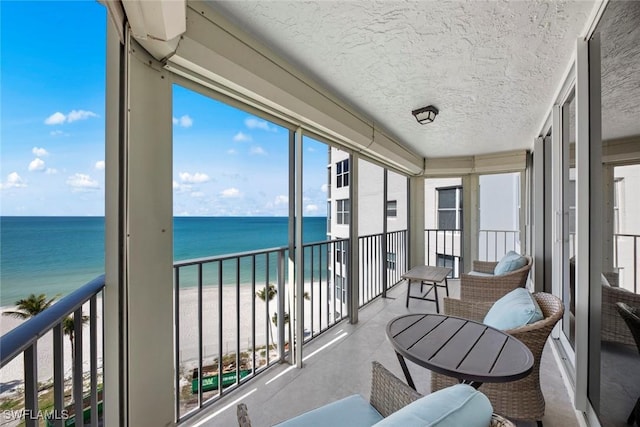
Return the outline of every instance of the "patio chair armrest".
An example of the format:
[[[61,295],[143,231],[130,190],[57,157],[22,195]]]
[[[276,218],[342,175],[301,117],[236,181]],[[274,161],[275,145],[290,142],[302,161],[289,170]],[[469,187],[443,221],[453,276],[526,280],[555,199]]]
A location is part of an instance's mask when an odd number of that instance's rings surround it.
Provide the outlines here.
[[[386,417],[423,396],[395,376],[377,361],[372,361],[372,379],[370,403],[383,417]]]
[[[492,416],[491,420],[490,427],[515,427],[514,423],[499,415],[494,413]]]
[[[456,299],[445,297],[444,300],[444,314],[481,322],[493,304],[492,302],[484,301],[473,301]]]
[[[478,272],[490,274],[494,274],[494,272],[495,268],[498,263],[499,262],[494,262],[474,260],[472,266],[472,270]]]

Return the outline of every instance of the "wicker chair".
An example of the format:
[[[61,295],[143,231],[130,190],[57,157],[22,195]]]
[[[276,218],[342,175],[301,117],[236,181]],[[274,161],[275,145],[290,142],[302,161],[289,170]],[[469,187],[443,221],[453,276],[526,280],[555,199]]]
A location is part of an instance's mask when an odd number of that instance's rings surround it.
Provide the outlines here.
[[[460,281],[460,297],[462,300],[475,301],[489,301],[494,302],[512,290],[516,288],[525,286],[529,272],[532,266],[532,258],[525,255],[527,259],[527,264],[519,269],[513,271],[503,275],[496,276],[492,275],[498,262],[474,261],[472,270],[479,273],[490,274],[492,276],[481,276],[470,274],[461,274]]]
[[[616,303],[616,308],[622,318],[628,327],[633,336],[634,340],[640,354],[640,307],[633,307],[621,302]],[[637,426],[640,426],[640,396],[627,420],[627,424],[630,425],[635,421]]]
[[[534,358],[534,366],[530,375],[518,381],[503,383],[484,383],[479,389],[489,398],[495,411],[513,419],[536,421],[540,427],[545,408],[545,401],[540,386],[540,361],[545,343],[553,327],[562,317],[564,311],[562,301],[553,295],[546,293],[533,294],[544,315],[544,319],[522,327],[505,331],[523,342],[532,351]],[[475,302],[444,298],[444,310],[445,314],[481,321],[492,306],[492,302]],[[456,379],[432,372],[432,392],[457,383]]]
[[[603,273],[602,286],[602,304],[601,339],[604,341],[615,342],[631,346],[636,345],[636,341],[620,314],[616,304],[621,302],[633,307],[640,307],[640,295],[618,287],[618,275],[615,273]]]
[[[422,396],[395,376],[378,362],[374,361],[372,364],[372,379],[370,400],[370,404],[385,418],[405,406],[418,399]],[[247,406],[242,403],[237,406],[237,415],[239,427],[251,427],[251,423],[248,415]],[[489,427],[516,427],[512,422],[494,413]]]

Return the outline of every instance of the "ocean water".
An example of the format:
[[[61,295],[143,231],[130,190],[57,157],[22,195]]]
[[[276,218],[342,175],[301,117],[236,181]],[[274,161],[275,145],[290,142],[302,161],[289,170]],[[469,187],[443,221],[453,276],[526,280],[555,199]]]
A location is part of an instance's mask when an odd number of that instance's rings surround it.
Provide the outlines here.
[[[0,306],[13,305],[15,301],[32,293],[64,296],[104,272],[104,217],[0,217]],[[175,217],[174,222],[174,257],[176,261],[285,246],[288,242],[288,219],[283,217]],[[326,241],[326,217],[306,217],[304,221],[303,237],[305,242]]]

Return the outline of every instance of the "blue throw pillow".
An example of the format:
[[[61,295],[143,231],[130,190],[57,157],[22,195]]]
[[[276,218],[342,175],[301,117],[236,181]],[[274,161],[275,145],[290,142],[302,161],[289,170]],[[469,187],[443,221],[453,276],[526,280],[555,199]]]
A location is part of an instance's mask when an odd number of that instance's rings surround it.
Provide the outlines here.
[[[494,269],[494,276],[502,275],[516,270],[523,267],[527,264],[527,258],[513,251],[508,251],[502,258],[498,263]]]
[[[332,426],[369,427],[384,418],[360,395],[353,395],[337,401],[336,401],[305,413],[275,426],[276,427],[321,427]]]
[[[479,391],[466,384],[458,384],[427,395],[402,408],[374,425],[374,427],[462,427],[489,427],[493,410],[489,399]]]
[[[544,319],[543,313],[532,294],[526,288],[516,288],[495,302],[484,318],[483,323],[494,328],[502,330],[508,330],[517,328]]]

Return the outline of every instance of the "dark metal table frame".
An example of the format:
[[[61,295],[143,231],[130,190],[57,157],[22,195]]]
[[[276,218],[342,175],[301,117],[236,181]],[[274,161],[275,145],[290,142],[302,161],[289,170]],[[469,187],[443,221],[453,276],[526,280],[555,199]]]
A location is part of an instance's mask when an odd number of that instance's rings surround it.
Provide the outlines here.
[[[438,287],[443,287],[446,291],[446,296],[449,296],[448,282],[447,279],[452,270],[451,268],[447,267],[423,266],[418,266],[411,269],[401,276],[401,277],[407,281],[407,288],[406,307],[408,307],[410,298],[426,301],[434,302],[436,306],[436,311],[439,312],[439,308]],[[427,292],[418,296],[414,296],[410,295],[411,291],[411,281],[420,282],[420,292],[422,293],[424,286],[429,286]],[[432,290],[434,293],[434,298],[428,297]],[[444,281],[444,285],[440,284]]]
[[[461,382],[477,388],[484,382],[506,382],[518,380],[529,375],[533,368],[534,358],[528,347],[511,335],[478,322],[451,316],[436,314],[410,314],[397,317],[389,322],[386,329],[387,337],[395,351],[408,384],[415,389],[415,385],[407,367],[405,358],[423,367],[447,376],[456,378]]]

